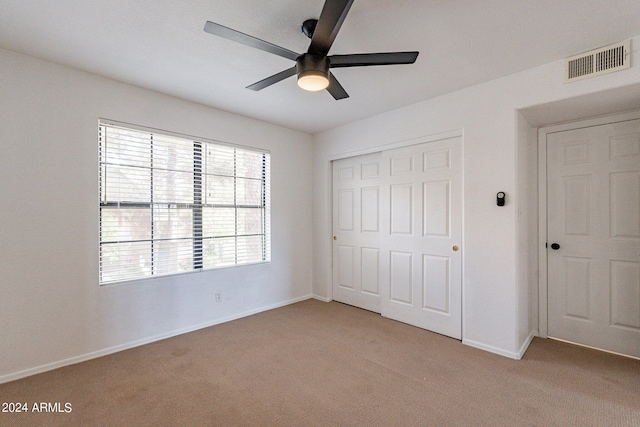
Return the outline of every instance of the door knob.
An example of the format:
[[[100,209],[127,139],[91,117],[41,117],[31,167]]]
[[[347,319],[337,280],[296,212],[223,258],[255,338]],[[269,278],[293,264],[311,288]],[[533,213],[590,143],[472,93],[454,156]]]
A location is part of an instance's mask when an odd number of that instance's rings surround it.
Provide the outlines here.
[[[558,250],[560,247],[561,246],[557,243],[553,243],[552,242],[551,247],[554,250]]]

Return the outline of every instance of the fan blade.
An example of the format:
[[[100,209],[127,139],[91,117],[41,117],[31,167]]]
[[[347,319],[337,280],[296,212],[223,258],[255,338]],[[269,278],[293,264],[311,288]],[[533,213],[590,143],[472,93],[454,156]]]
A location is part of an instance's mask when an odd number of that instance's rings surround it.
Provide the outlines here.
[[[333,96],[335,100],[338,100],[348,98],[349,96],[345,90],[335,77],[331,72],[329,76],[330,82],[327,91]]]
[[[308,53],[321,56],[326,56],[329,51],[354,0],[326,0],[312,38]]]
[[[251,90],[258,91],[283,80],[296,74],[296,66],[291,68],[283,71],[253,84],[246,88]]]
[[[246,34],[221,25],[207,20],[204,29],[205,32],[231,40],[238,43],[242,44],[295,61],[300,55],[297,53],[273,44]]]
[[[415,62],[419,53],[420,52],[391,52],[389,53],[350,54],[344,55],[334,55],[329,57],[331,68],[352,67],[384,65],[407,64],[411,64]]]

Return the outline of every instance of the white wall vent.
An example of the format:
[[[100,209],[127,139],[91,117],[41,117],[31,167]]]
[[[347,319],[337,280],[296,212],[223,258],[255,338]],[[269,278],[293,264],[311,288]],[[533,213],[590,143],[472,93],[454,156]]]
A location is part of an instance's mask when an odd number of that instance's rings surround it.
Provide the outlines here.
[[[630,68],[631,60],[631,39],[622,42],[607,46],[567,58],[564,65],[565,70],[564,75],[564,82],[566,83],[616,71]]]

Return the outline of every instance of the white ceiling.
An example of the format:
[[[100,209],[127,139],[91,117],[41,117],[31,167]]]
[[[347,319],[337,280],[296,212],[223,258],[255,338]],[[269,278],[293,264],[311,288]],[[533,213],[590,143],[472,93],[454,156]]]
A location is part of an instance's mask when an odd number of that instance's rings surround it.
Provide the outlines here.
[[[602,46],[640,34],[640,1],[633,0],[355,0],[329,54],[419,50],[420,54],[414,65],[332,69],[351,97],[337,102],[327,92],[311,93],[299,90],[293,77],[258,92],[247,90],[246,86],[294,65],[292,61],[205,33],[202,28],[208,19],[300,53],[306,51],[309,41],[298,29],[305,19],[318,18],[325,0],[55,0],[5,0],[0,3],[0,48],[27,54],[182,98],[310,133],[314,133]]]

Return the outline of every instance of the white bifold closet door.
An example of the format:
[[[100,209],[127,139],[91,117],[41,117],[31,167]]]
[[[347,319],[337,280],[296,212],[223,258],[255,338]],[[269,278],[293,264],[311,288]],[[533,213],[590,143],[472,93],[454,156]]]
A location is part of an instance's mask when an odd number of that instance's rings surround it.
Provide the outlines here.
[[[333,299],[380,313],[384,316],[459,339],[461,335],[462,175],[462,140],[458,137],[371,154],[333,161],[333,220],[334,234],[333,257]]]
[[[640,358],[640,120],[628,121],[547,134],[548,314],[548,336],[562,339]]]
[[[381,312],[380,265],[381,261],[380,246],[382,238],[382,225],[380,219],[380,194],[382,157],[380,153],[333,161],[333,225],[334,231],[333,254],[333,299],[342,302],[379,313]]]

